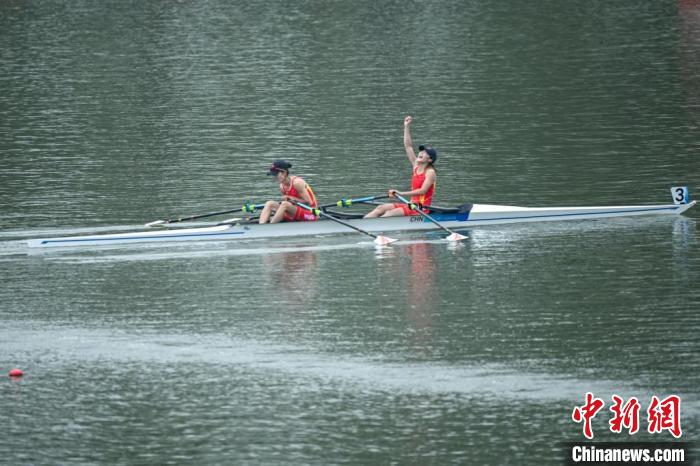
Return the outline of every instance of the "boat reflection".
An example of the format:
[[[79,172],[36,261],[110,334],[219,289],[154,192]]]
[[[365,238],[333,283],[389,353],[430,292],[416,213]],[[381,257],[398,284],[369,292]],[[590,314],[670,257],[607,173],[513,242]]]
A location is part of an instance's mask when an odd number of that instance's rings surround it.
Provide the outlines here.
[[[435,248],[441,248],[445,246],[428,243],[417,243],[406,246],[406,251],[410,264],[408,278],[409,285],[407,299],[406,319],[412,331],[414,343],[418,344],[422,347],[433,338],[433,322],[439,311],[439,296],[436,289],[436,277]]]
[[[381,276],[390,276],[396,278],[388,286],[395,288],[403,288],[403,292],[396,294],[405,296],[405,303],[402,304],[405,332],[409,337],[415,350],[421,352],[429,351],[433,341],[434,321],[439,316],[440,307],[437,274],[436,256],[444,253],[446,242],[442,241],[421,240],[415,241],[403,240],[399,243],[388,247],[376,248],[377,265]]]
[[[271,289],[270,293],[278,300],[283,302],[285,306],[294,309],[306,309],[317,291],[318,261],[317,252],[313,250],[297,250],[286,252],[262,255],[265,269],[269,275]]]

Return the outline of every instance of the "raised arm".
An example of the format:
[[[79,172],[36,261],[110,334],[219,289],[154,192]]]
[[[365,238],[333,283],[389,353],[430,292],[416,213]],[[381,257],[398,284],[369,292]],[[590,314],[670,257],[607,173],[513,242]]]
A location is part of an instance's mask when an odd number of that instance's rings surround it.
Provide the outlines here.
[[[410,126],[412,122],[412,116],[406,116],[404,120],[404,145],[407,156],[412,166],[415,164],[416,156],[413,147],[412,138],[410,132]]]

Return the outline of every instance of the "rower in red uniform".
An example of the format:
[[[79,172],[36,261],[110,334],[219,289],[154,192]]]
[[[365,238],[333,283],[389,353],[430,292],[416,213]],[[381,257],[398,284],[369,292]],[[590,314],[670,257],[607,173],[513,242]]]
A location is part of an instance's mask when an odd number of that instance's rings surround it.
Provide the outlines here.
[[[259,223],[277,223],[283,221],[291,222],[294,221],[314,221],[318,218],[309,211],[291,203],[290,200],[302,203],[310,207],[317,208],[317,202],[313,191],[309,185],[300,177],[296,176],[290,176],[289,170],[293,165],[285,160],[275,160],[269,168],[268,175],[275,176],[279,184],[280,191],[283,197],[282,202],[272,201],[267,201],[260,215]]]
[[[416,156],[413,148],[413,144],[410,132],[411,116],[407,116],[404,120],[404,147],[408,158],[413,167],[413,172],[410,191],[399,191],[391,188],[388,193],[391,198],[397,194],[404,196],[411,196],[410,201],[421,206],[427,214],[427,207],[431,205],[437,178],[436,171],[433,165],[437,158],[437,151],[430,146],[419,146],[419,151]],[[365,218],[420,215],[419,213],[403,203],[386,203],[379,206],[365,216]]]

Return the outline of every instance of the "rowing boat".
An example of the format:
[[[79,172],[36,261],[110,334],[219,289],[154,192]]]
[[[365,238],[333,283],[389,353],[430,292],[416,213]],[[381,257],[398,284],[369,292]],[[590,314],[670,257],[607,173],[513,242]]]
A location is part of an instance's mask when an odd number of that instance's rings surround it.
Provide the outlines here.
[[[348,227],[334,221],[322,219],[314,222],[303,222],[268,224],[247,223],[242,221],[207,227],[123,233],[36,239],[27,240],[28,246],[34,248],[79,246],[92,246],[150,242],[166,242],[232,240],[337,234],[353,232]],[[682,204],[588,207],[523,207],[487,204],[468,204],[453,208],[431,207],[431,216],[447,228],[461,230],[477,226],[514,223],[593,219],[601,219],[615,217],[665,215],[679,215],[695,205],[696,201]],[[439,228],[436,224],[420,216],[364,219],[354,218],[352,214],[333,213],[355,227],[374,233],[397,231],[415,231],[434,230]]]

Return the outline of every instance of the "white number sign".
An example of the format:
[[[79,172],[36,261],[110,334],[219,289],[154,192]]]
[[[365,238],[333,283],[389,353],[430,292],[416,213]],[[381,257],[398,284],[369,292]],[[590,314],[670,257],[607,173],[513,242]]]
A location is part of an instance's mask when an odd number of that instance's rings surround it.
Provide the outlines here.
[[[675,204],[687,204],[689,201],[688,192],[688,188],[684,186],[685,187],[671,187],[671,191],[674,203]]]

